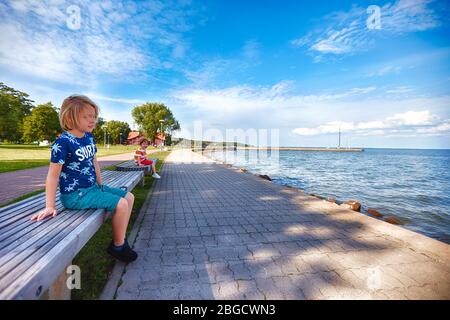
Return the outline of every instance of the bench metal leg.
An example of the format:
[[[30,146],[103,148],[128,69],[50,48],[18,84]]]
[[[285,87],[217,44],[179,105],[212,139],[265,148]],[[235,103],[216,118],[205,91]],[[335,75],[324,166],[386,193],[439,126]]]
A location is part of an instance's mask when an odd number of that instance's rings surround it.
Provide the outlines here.
[[[149,175],[153,174],[153,171],[151,166],[149,166],[144,169],[144,173],[145,175]]]
[[[141,180],[140,182],[140,186],[143,187],[145,186],[145,174],[144,176]]]

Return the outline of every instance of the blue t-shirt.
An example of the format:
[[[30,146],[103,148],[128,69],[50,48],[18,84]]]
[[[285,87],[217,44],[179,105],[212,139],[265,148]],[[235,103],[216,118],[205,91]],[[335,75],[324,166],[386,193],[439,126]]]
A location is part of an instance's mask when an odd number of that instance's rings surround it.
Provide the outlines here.
[[[79,138],[66,131],[58,137],[51,147],[51,162],[62,164],[62,168],[59,181],[60,192],[64,194],[70,193],[82,188],[86,188],[92,186],[96,180],[96,175],[95,168],[93,160],[97,150],[92,132],[86,132],[83,138]]]

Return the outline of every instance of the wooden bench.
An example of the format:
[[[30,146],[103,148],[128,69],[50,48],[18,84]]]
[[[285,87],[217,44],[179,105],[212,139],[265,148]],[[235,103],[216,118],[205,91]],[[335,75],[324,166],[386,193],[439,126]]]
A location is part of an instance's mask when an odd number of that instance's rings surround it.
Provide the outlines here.
[[[45,192],[0,209],[0,300],[9,299],[38,299],[42,298],[55,299],[70,299],[70,291],[67,287],[66,280],[70,275],[66,275],[66,269],[71,263],[73,259],[109,216],[105,209],[73,210],[64,209],[59,199],[59,191],[57,191],[57,204],[58,215],[54,218],[47,218],[38,222],[30,220],[31,216],[45,207]],[[128,191],[132,190],[140,181],[143,185],[144,172],[140,171],[126,172],[102,171],[103,183],[116,187],[126,187]],[[83,270],[81,270],[81,287],[83,284]]]
[[[119,171],[144,171],[146,175],[147,174],[152,174],[152,170],[151,165],[141,166],[136,165],[136,164],[134,160],[130,160],[124,162],[117,165],[116,166],[116,170]],[[151,159],[156,166],[158,159],[154,158],[149,158],[150,161]]]

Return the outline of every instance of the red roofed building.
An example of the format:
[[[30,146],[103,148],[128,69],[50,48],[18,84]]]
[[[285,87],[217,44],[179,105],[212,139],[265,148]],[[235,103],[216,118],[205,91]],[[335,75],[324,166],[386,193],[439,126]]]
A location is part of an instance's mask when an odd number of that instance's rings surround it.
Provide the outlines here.
[[[140,132],[136,131],[131,131],[128,136],[127,141],[127,145],[139,145],[141,141],[145,138]],[[153,142],[150,143],[155,146],[159,146],[164,145],[165,140],[166,138],[164,134],[157,133],[155,138]]]
[[[139,145],[140,141],[145,138],[143,137],[145,136],[141,135],[138,131],[132,131],[130,132],[129,132],[127,140],[127,145]]]

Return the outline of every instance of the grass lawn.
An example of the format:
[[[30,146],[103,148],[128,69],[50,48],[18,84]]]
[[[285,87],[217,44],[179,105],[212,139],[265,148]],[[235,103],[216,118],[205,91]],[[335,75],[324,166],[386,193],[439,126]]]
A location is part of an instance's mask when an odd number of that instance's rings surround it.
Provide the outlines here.
[[[41,147],[29,144],[28,145],[8,144],[0,144],[0,173],[9,172],[18,170],[44,166],[48,166],[50,157],[50,147]],[[104,148],[103,145],[98,145],[98,150],[97,157],[101,157],[106,156],[131,152],[136,151],[136,146],[113,145],[109,148]],[[148,151],[155,149],[149,146]]]
[[[25,160],[21,159],[23,160],[0,160],[0,173],[9,172],[19,170],[32,168],[36,167],[47,166],[49,165],[49,160],[47,159],[29,160]]]
[[[1,205],[0,204],[0,208],[3,207],[7,206],[14,203],[18,202],[33,196],[39,194],[46,191],[45,190],[43,187],[43,189],[39,189],[14,199],[8,202]]]
[[[105,250],[112,238],[111,219],[108,219],[100,228],[73,260],[73,264],[79,266],[81,270],[81,290],[72,290],[72,300],[87,300],[98,299],[111,273],[115,263],[115,259],[109,256]],[[127,232],[127,236],[131,231],[140,209],[152,187],[153,178],[149,175],[145,175],[145,187],[137,186],[131,191],[135,197],[135,201]],[[157,171],[160,172],[164,160],[170,152],[158,152],[151,155],[154,158],[158,158],[157,167]]]

